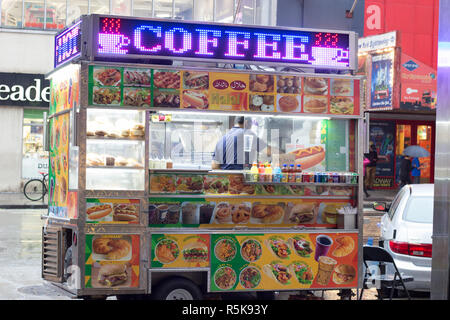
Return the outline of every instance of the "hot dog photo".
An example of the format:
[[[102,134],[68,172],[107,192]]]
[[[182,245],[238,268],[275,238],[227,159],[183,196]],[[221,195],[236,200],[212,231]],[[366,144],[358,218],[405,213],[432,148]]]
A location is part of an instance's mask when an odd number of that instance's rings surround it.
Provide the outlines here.
[[[322,146],[318,145],[319,146],[314,146],[306,148],[302,148],[289,152],[295,155],[295,165],[301,164],[301,170],[312,168],[320,164],[325,158],[326,151]]]

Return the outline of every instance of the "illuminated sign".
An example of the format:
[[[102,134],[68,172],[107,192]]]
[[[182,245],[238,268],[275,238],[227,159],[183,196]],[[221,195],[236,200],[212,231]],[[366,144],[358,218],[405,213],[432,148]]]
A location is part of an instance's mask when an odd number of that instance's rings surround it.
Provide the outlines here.
[[[321,32],[299,29],[270,28],[217,24],[207,24],[162,20],[132,18],[94,15],[93,26],[99,29],[94,29],[94,41],[92,54],[97,58],[126,59],[136,59],[153,57],[166,59],[205,60],[220,62],[226,62],[280,65],[290,65],[340,69],[354,69],[355,63],[353,56],[356,49],[355,33],[351,32]]]
[[[81,21],[80,21],[74,25],[56,36],[55,41],[55,51],[54,66],[55,68],[68,61],[72,60],[72,59],[81,55]]]

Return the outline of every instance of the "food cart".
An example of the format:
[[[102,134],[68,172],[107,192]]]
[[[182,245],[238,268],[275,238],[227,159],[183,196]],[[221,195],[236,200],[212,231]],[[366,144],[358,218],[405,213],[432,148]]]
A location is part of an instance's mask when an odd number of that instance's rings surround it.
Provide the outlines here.
[[[51,103],[48,123],[50,160],[49,208],[43,233],[42,277],[78,297],[150,295],[157,299],[200,299],[204,293],[249,291],[253,292],[342,289],[359,288],[361,283],[362,213],[362,138],[364,125],[361,113],[361,78],[350,75],[356,68],[356,33],[200,23],[95,15],[81,17],[74,25],[55,36],[55,70],[48,75],[51,80]],[[221,139],[233,126],[237,116],[244,116],[246,128],[242,141],[234,144],[235,153],[243,155],[242,170],[212,170],[212,159],[221,164],[229,155],[222,154]],[[301,173],[287,170],[279,175],[249,172],[254,162],[295,169],[300,163]],[[229,63],[240,64],[230,69]],[[244,68],[248,65],[265,67]]]

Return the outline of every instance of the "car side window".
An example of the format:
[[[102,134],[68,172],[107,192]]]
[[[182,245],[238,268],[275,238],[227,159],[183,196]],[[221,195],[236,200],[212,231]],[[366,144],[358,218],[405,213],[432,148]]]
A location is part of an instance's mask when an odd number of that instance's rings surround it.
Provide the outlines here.
[[[400,203],[406,192],[404,188],[403,190],[400,191],[393,200],[388,212],[389,219],[392,220],[397,209]]]

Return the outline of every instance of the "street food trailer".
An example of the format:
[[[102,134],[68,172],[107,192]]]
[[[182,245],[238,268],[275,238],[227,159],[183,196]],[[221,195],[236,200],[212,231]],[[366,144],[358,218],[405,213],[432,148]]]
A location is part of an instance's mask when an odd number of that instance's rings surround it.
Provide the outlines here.
[[[201,23],[96,15],[89,14],[55,36],[55,69],[48,76],[51,81],[51,101],[48,122],[50,161],[48,214],[43,228],[42,277],[78,297],[116,296],[120,298],[150,294],[157,299],[200,299],[204,293],[353,289],[361,286],[362,212],[362,157],[364,124],[362,114],[362,79],[351,74],[356,68],[356,33],[348,32]],[[242,170],[212,170],[212,160],[226,158],[216,146],[233,125],[236,116],[244,116],[247,125],[243,141],[234,145],[235,153],[245,155]],[[283,170],[270,173],[268,163]],[[254,173],[253,164],[267,170]]]

